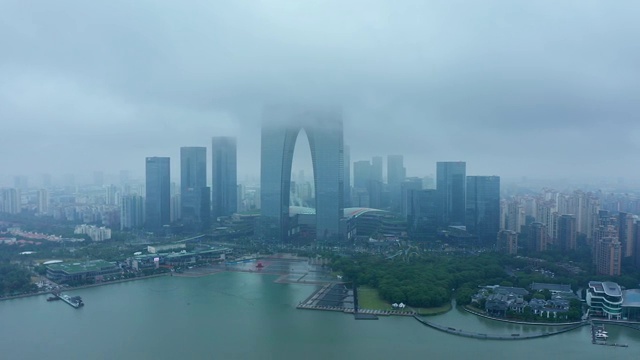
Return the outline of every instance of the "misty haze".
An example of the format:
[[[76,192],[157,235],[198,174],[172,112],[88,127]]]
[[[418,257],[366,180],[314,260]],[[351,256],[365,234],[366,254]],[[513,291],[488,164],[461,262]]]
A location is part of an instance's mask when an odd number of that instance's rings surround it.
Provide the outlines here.
[[[640,148],[640,21],[640,4],[633,1],[387,1],[153,1],[7,0],[0,2],[0,329],[1,359],[176,359],[364,359],[413,358],[492,359],[503,357],[630,359],[640,344],[640,175],[637,165]]]

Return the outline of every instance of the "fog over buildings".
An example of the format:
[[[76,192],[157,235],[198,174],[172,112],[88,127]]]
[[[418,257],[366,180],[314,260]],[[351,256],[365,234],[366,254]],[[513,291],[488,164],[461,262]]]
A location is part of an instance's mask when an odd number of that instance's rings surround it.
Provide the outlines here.
[[[261,113],[267,103],[329,104],[342,107],[346,145],[350,147],[351,161],[370,160],[372,156],[403,154],[408,177],[435,174],[435,161],[466,160],[469,174],[558,178],[603,177],[637,179],[640,144],[640,48],[636,44],[640,34],[639,3],[632,1],[482,1],[391,1],[253,2],[63,1],[4,1],[0,6],[0,184],[11,185],[13,175],[91,173],[96,170],[116,174],[123,168],[142,178],[146,157],[167,156],[177,165],[181,146],[209,146],[212,136],[237,136],[238,177],[259,175]],[[179,178],[179,166],[172,166],[172,178]],[[309,147],[296,149],[303,155]]]

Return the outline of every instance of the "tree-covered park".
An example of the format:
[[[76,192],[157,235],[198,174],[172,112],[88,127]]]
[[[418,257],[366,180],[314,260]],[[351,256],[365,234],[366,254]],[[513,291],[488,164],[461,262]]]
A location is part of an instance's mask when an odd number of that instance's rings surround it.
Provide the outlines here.
[[[18,295],[35,291],[36,287],[31,281],[31,277],[29,271],[18,265],[7,263],[9,262],[0,262],[0,297],[7,296]]]

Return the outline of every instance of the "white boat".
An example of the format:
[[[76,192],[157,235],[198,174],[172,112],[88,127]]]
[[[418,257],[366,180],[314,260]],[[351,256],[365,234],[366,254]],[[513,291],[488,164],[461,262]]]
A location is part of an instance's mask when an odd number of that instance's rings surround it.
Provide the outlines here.
[[[599,333],[599,332],[595,334],[595,336],[597,339],[601,339],[606,340],[608,337],[608,335],[603,333]]]

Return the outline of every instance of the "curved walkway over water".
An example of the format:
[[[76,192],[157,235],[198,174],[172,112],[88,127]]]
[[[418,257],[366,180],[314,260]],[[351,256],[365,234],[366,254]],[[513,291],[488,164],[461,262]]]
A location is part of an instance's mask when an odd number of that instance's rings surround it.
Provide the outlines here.
[[[437,324],[426,320],[414,314],[414,318],[418,321],[427,326],[450,334],[466,337],[491,340],[518,340],[531,339],[551,336],[570,331],[589,324],[586,322],[566,327],[553,332],[542,332],[537,334],[527,335],[516,333],[510,335],[492,334],[487,334],[467,331]]]

